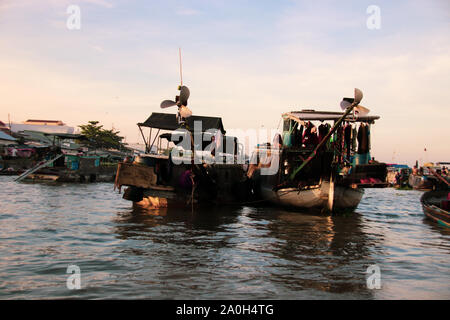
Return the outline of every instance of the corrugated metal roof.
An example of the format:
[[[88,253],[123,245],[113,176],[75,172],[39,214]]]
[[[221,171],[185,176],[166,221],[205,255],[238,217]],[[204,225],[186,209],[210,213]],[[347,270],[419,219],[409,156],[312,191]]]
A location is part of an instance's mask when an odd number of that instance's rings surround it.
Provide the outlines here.
[[[0,140],[3,140],[16,141],[17,139],[9,135],[2,131],[0,131]]]

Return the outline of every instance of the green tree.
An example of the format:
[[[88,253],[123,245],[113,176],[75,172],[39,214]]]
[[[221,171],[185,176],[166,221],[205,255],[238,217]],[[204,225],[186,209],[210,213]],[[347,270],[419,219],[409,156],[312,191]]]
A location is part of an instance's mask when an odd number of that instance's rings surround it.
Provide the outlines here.
[[[120,132],[118,131],[103,129],[103,125],[99,125],[99,121],[90,121],[85,125],[79,125],[81,130],[81,134],[85,135],[89,140],[88,145],[93,148],[100,149],[109,149],[111,148],[116,149],[120,149],[124,146],[122,142],[124,138],[118,135]]]

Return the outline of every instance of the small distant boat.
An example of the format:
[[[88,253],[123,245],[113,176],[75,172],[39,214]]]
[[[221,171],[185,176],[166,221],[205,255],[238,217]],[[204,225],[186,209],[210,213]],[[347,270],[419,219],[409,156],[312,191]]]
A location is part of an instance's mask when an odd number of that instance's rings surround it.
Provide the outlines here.
[[[413,188],[409,186],[409,178],[412,172],[412,169],[406,165],[398,164],[387,164],[387,175],[386,182],[391,186],[397,189],[410,189]]]
[[[435,166],[434,167],[432,163],[428,163],[421,167],[417,173],[413,173],[409,176],[408,183],[412,188],[416,190],[429,191],[439,189],[450,183],[450,177],[444,176],[443,177],[441,173],[442,169],[440,166]]]
[[[423,175],[417,175],[411,174],[408,179],[408,183],[410,187],[416,190],[426,191],[430,191],[433,190],[433,186],[438,182],[436,178],[432,175],[425,174]]]
[[[429,191],[424,193],[421,198],[421,201],[424,213],[427,217],[446,227],[450,227],[450,191],[448,188],[447,190]]]

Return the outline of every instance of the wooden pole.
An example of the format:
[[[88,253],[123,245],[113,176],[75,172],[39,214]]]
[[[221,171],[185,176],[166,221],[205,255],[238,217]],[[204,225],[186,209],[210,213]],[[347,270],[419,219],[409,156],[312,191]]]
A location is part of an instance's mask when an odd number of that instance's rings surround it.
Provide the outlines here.
[[[138,127],[142,136],[143,139],[146,147],[145,148],[145,152],[146,154],[148,150],[147,150],[148,148],[146,140],[144,135],[140,126],[138,124]]]
[[[157,131],[155,138],[153,140],[152,144],[151,144],[149,152],[151,152],[151,149],[155,141],[158,136],[159,133],[161,129],[158,129],[158,133]]]
[[[181,48],[179,48],[179,53],[180,69],[180,83],[181,87],[183,85],[182,72],[182,61],[181,52]]]
[[[9,127],[10,135],[12,135],[11,124],[10,118],[10,114],[8,112],[8,119]]]

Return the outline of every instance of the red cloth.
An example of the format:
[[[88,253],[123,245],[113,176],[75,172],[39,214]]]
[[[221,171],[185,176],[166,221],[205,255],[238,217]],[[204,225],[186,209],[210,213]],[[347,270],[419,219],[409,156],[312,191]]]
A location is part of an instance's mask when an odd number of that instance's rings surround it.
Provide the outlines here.
[[[441,203],[441,209],[448,211],[450,210],[450,200],[442,200]]]

